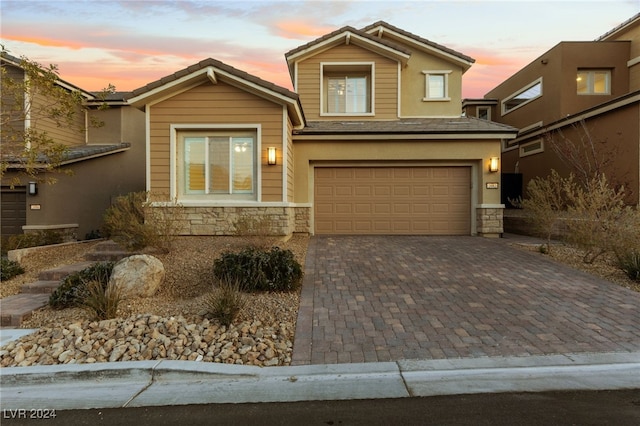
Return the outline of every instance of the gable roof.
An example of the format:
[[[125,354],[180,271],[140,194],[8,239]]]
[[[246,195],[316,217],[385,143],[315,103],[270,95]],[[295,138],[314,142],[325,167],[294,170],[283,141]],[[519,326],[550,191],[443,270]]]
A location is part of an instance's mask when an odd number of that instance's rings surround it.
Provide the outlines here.
[[[380,38],[385,34],[389,34],[392,39],[397,39],[399,42],[408,43],[412,46],[444,58],[459,63],[463,67],[465,71],[475,62],[475,59],[449,48],[426,39],[407,31],[394,26],[384,21],[378,21],[362,29],[362,31],[376,36],[376,38]]]
[[[635,23],[640,23],[640,12],[629,19],[612,29],[595,40],[596,41],[603,41],[615,36],[620,32],[621,32],[632,26]]]
[[[319,52],[341,44],[352,44],[360,46],[366,49],[374,51],[384,56],[392,58],[406,64],[412,52],[405,47],[379,38],[350,26],[346,26],[289,51],[285,55],[291,75],[293,76],[293,67],[295,62]]]
[[[170,95],[204,81],[208,80],[215,84],[219,80],[267,99],[287,106],[291,118],[294,125],[299,126],[304,124],[304,117],[298,95],[287,89],[211,58],[207,58],[195,64],[132,91],[127,100],[132,105],[143,110],[147,104],[153,103]]]

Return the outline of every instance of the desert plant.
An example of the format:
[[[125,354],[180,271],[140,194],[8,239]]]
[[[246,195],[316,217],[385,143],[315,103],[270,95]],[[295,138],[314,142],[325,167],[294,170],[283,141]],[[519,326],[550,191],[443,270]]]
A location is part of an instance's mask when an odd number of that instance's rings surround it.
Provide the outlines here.
[[[2,253],[5,254],[11,250],[49,245],[58,244],[63,242],[63,237],[60,232],[51,230],[45,230],[32,233],[11,235],[3,239],[2,244]]]
[[[208,314],[223,325],[228,326],[235,320],[245,304],[245,299],[243,294],[240,290],[240,282],[223,279],[219,281],[217,287],[210,293],[205,296],[203,300],[204,306]]]
[[[121,300],[121,293],[116,285],[110,284],[104,285],[104,283],[98,280],[93,280],[85,283],[86,296],[81,301],[80,305],[90,312],[96,320],[102,320],[116,318],[118,306]]]
[[[19,263],[8,259],[3,256],[0,260],[0,281],[5,281],[10,279],[25,272]]]
[[[176,202],[160,202],[156,201],[162,198],[158,195],[145,192],[136,192],[115,198],[114,204],[105,211],[102,234],[112,239],[130,251],[142,250],[147,247],[152,247],[164,252],[169,252],[171,248],[185,214],[182,206]]]
[[[113,262],[101,262],[93,265],[78,272],[73,273],[64,278],[56,290],[53,291],[49,299],[49,305],[55,309],[60,309],[80,306],[88,295],[87,283],[94,281],[100,282],[106,288],[112,272],[114,264]]]
[[[252,292],[257,291],[289,291],[297,289],[301,283],[303,275],[301,266],[295,259],[293,252],[274,247],[267,251],[252,247],[248,247],[238,252],[224,252],[214,263],[214,275],[219,279],[225,279],[239,282],[241,290]]]
[[[640,250],[629,250],[622,253],[617,254],[618,264],[619,266],[631,280],[640,282]]]
[[[273,234],[274,225],[273,220],[266,216],[262,216],[258,217],[242,215],[233,223],[234,231],[234,235],[238,236],[242,238],[246,246],[262,249],[267,249],[273,245],[275,238]]]

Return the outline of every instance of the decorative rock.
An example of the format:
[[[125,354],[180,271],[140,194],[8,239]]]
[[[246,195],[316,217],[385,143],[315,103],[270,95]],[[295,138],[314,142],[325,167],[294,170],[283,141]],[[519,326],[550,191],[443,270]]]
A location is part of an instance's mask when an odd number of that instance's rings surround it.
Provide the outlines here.
[[[119,289],[123,298],[140,297],[149,297],[155,294],[155,293],[164,280],[165,276],[165,272],[164,267],[161,261],[154,257],[149,255],[134,255],[123,259],[115,264],[113,270],[109,283]]]

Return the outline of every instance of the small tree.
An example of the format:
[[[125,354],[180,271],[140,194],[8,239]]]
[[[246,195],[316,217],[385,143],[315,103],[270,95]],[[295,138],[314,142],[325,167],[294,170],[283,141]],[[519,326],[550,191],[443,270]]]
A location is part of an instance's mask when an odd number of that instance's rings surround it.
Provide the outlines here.
[[[55,140],[45,131],[38,128],[38,122],[48,121],[59,127],[69,128],[81,132],[85,131],[85,119],[79,120],[77,115],[88,109],[83,96],[79,90],[61,85],[57,66],[52,64],[46,67],[25,57],[18,60],[8,55],[4,47],[0,45],[3,62],[0,70],[1,92],[0,125],[2,129],[2,150],[0,162],[0,178],[3,178],[8,168],[18,169],[22,175],[30,179],[38,179],[41,172],[62,172],[61,165],[67,151],[67,146]],[[98,98],[103,100],[116,89],[110,85],[99,94]],[[19,77],[9,69],[11,62],[15,63],[22,71]],[[90,116],[90,126],[98,127],[104,124]],[[20,184],[20,177],[15,177],[8,183],[12,186]],[[106,108],[104,101],[99,108]],[[56,180],[50,178],[48,183],[52,183]]]

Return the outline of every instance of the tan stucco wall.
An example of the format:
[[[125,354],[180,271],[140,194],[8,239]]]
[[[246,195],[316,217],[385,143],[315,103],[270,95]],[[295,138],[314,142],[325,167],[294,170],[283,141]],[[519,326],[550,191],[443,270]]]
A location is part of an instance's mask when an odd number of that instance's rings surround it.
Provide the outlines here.
[[[500,140],[459,141],[455,140],[414,141],[398,140],[374,141],[370,140],[356,141],[308,141],[294,140],[294,157],[295,179],[294,199],[296,203],[311,203],[313,195],[313,168],[315,164],[356,165],[463,165],[472,166],[475,199],[471,204],[500,204],[500,189],[486,189],[486,182],[500,182],[499,173],[490,173],[488,169],[489,159],[493,156],[500,156]]]

